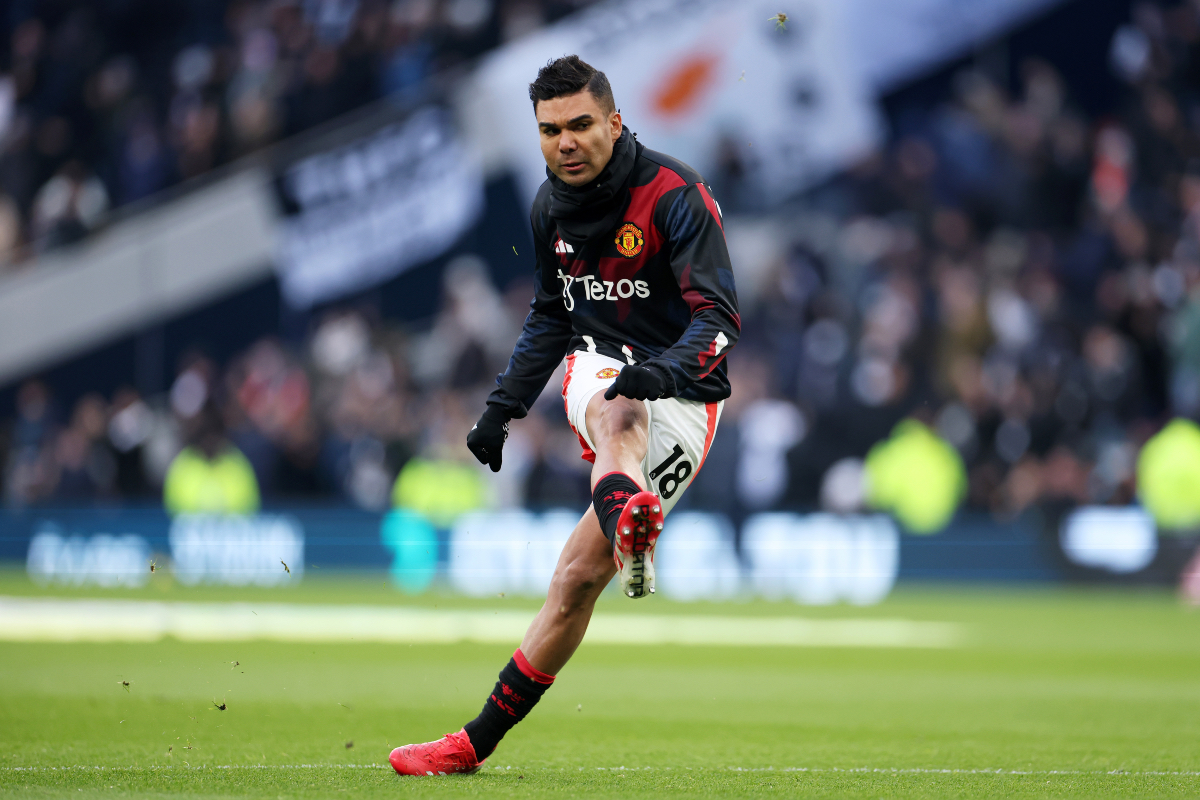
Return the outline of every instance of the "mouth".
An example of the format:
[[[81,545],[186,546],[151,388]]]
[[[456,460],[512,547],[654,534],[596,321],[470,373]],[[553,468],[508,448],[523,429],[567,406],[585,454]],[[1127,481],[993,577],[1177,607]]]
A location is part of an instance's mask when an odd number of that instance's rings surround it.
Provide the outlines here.
[[[561,165],[561,169],[570,174],[580,174],[586,167],[586,163],[567,163]]]

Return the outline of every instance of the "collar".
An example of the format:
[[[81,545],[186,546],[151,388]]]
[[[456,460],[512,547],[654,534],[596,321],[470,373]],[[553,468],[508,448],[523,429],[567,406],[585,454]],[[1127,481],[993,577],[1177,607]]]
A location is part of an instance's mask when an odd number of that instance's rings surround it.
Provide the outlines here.
[[[557,223],[561,236],[574,244],[586,244],[611,232],[628,206],[629,200],[628,188],[631,181],[638,156],[643,148],[628,127],[623,127],[621,135],[615,143],[612,156],[602,171],[593,181],[578,187],[565,183],[547,168],[548,179],[551,185],[549,216]]]

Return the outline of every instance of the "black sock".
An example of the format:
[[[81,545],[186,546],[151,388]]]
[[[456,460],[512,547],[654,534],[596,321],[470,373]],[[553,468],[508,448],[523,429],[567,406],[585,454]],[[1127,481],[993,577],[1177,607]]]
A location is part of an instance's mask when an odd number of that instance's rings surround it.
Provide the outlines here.
[[[620,513],[631,497],[641,491],[640,487],[626,474],[618,472],[611,472],[600,478],[593,491],[593,505],[604,534],[612,544],[615,540],[616,528]]]
[[[505,734],[526,716],[553,682],[554,677],[540,672],[532,667],[519,648],[499,675],[499,679],[479,716],[464,726],[479,761],[483,760],[491,754]]]

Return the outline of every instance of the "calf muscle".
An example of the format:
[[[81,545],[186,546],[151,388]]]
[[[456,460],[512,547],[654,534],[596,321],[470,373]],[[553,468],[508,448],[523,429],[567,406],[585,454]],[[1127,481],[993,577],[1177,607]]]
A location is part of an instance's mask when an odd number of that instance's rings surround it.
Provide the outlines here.
[[[548,674],[556,674],[569,660],[583,639],[597,599],[616,572],[611,543],[604,535],[594,509],[588,508],[561,553],[544,605],[527,631],[520,648],[533,667]],[[592,472],[592,484],[609,472],[623,472],[645,490],[641,464],[646,454],[648,434],[648,417],[644,403],[623,398],[607,401],[598,392],[589,402],[586,414],[587,429],[596,447],[596,458]]]
[[[610,543],[603,535],[593,509],[588,509],[564,547],[553,577],[546,602],[527,631],[521,645],[522,652],[534,668],[552,675],[557,673],[573,654],[584,636],[596,601],[615,573]]]

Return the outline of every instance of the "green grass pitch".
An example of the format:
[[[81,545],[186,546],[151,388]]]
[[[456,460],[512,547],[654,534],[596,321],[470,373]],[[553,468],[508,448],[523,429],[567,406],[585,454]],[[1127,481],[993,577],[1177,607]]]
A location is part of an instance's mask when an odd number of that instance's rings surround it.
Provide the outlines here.
[[[479,775],[400,779],[385,764],[390,747],[455,731],[477,712],[512,646],[250,643],[0,643],[0,795],[30,797],[693,797],[1200,797],[1200,613],[1183,607],[1167,592],[992,588],[903,588],[873,608],[804,608],[787,603],[673,604],[660,597],[634,603],[611,595],[601,601],[604,611],[933,620],[963,624],[962,646],[945,649],[793,647],[757,648],[584,645],[531,717],[509,735]],[[409,600],[375,580],[309,576],[301,586],[284,590],[182,589],[165,579],[139,591],[36,589],[12,571],[0,574],[0,595],[98,596],[172,600],[240,600],[536,608],[536,601],[512,598],[475,602],[435,595]]]

